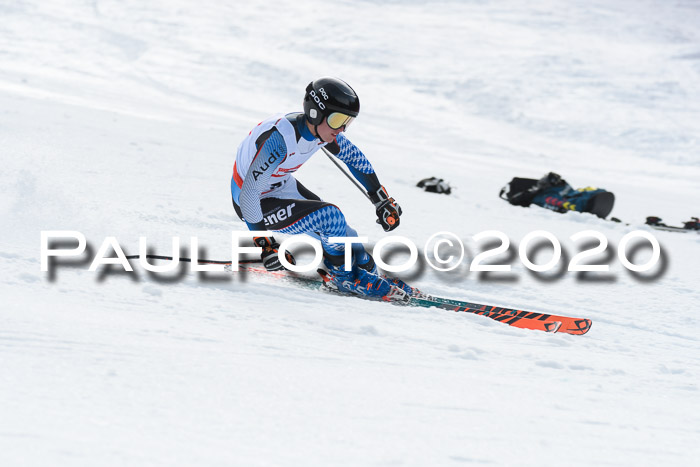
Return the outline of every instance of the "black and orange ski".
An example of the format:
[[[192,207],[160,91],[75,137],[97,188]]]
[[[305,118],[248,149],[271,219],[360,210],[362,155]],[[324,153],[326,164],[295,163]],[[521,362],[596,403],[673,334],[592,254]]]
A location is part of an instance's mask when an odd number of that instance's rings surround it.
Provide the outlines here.
[[[551,333],[561,332],[562,322],[552,319],[535,319],[501,312],[497,310],[481,309],[475,307],[461,306],[457,305],[467,303],[420,294],[401,301],[392,301],[386,302],[398,305],[429,308],[433,307],[447,310],[471,313],[484,316],[512,327],[523,329],[536,330]],[[285,271],[277,271],[273,272],[267,271],[263,268],[250,265],[239,265],[239,271],[245,271],[264,276],[274,278],[306,288],[321,289],[350,297],[370,299],[365,297],[343,293],[326,286],[322,280],[291,274]]]
[[[558,330],[559,333],[564,333],[578,335],[582,335],[588,332],[592,324],[591,319],[555,315],[490,305],[480,304],[437,297],[427,296],[431,300],[439,302],[442,304],[441,308],[457,311],[462,311],[500,314],[525,319],[534,320],[542,322],[560,322],[561,326]]]

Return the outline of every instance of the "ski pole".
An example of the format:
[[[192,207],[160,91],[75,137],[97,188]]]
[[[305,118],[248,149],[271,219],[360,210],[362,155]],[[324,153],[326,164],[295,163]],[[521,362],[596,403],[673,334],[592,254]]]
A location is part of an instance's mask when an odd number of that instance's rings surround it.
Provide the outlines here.
[[[231,264],[231,261],[212,260],[204,259],[198,259],[196,262],[206,264],[222,264],[226,265]],[[147,259],[173,260],[173,257],[169,256],[153,255],[146,255]],[[261,263],[263,259],[257,258],[259,259],[249,259],[239,260],[239,264]],[[141,257],[138,255],[133,255],[129,256],[126,256],[126,259],[138,259]],[[192,262],[192,258],[186,258],[182,257],[184,258],[179,258],[179,261],[188,262]]]
[[[339,163],[334,159],[329,151],[324,147],[322,149],[327,156],[342,173],[361,191],[366,198],[371,199],[364,189],[351,175],[347,173]]]

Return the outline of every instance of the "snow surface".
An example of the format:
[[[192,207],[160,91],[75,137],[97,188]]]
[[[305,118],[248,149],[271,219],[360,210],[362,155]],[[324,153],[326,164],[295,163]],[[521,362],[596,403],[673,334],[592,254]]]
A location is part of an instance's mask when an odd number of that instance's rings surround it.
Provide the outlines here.
[[[0,207],[3,227],[0,243],[0,466],[149,465],[536,465],[691,465],[700,456],[700,322],[698,318],[700,235],[652,231],[664,250],[661,266],[636,278],[615,257],[618,241],[654,214],[675,225],[700,212],[700,3],[692,0],[443,1],[233,2],[161,0],[157,1],[13,1],[0,3]],[[245,229],[232,211],[228,185],[236,146],[253,126],[271,113],[300,110],[304,85],[321,75],[336,75],[350,82],[362,98],[362,114],[347,134],[370,158],[384,185],[405,209],[399,233],[421,246],[430,235],[443,230],[457,233],[469,246],[465,266],[450,274],[429,270],[409,275],[411,282],[432,294],[591,318],[594,326],[586,336],[555,335],[514,329],[480,316],[423,309],[406,309],[225,275],[147,274],[134,262],[135,272],[88,271],[91,256],[49,274],[39,271],[40,230],[76,230],[85,234],[94,254],[105,237],[114,235],[128,254],[137,254],[139,235],[159,254],[171,254],[171,237],[197,237],[208,258],[230,258],[230,231]],[[537,177],[551,170],[560,173],[575,186],[602,186],[617,194],[614,214],[632,225],[614,224],[586,215],[513,207],[497,198],[498,189],[514,176]],[[593,228],[608,237],[610,272],[581,277],[571,272],[532,274],[517,259],[517,243],[531,230],[554,232],[569,260],[580,248],[569,236]],[[306,186],[342,207],[353,226],[375,243],[384,237],[371,207],[321,154],[296,173]],[[513,271],[484,277],[466,268],[480,248],[470,237],[484,230],[502,230],[511,240],[514,256],[494,258],[513,265]],[[446,177],[456,188],[452,197],[425,193],[413,186],[422,177]],[[651,250],[641,247],[633,260],[643,263]],[[536,260],[545,263],[550,254],[545,247]]]

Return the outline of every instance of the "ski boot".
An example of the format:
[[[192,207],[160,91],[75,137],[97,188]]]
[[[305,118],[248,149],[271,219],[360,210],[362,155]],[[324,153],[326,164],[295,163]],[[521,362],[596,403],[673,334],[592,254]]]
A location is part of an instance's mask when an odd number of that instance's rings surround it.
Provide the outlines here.
[[[328,272],[319,270],[326,286],[336,289],[342,292],[390,301],[405,302],[409,300],[409,296],[407,292],[379,275],[371,273],[364,269],[356,266],[350,271],[345,271],[344,265],[336,266],[325,260],[323,260]]]
[[[376,265],[371,255],[368,255],[370,259],[366,263],[362,264],[356,264],[354,268],[359,268],[364,270],[371,274],[377,275],[383,278],[392,284],[406,292],[407,296],[420,296],[422,293],[418,289],[411,286],[406,283],[402,280],[397,278],[391,278],[384,275],[378,273]]]

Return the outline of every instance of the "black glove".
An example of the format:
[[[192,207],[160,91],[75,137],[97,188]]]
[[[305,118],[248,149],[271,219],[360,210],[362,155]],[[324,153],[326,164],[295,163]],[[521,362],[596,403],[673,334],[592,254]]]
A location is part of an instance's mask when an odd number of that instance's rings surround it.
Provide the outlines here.
[[[279,243],[276,242],[273,237],[254,237],[253,240],[255,244],[263,249],[261,257],[264,267],[269,271],[279,271],[285,269],[280,262],[278,257]],[[288,250],[285,253],[285,258],[291,265],[296,265],[295,259]]]
[[[389,197],[384,187],[382,185],[376,192],[368,193],[369,196],[376,209],[376,213],[378,218],[377,223],[381,225],[384,231],[390,231],[399,226],[402,210],[398,203],[396,203],[394,199]]]

